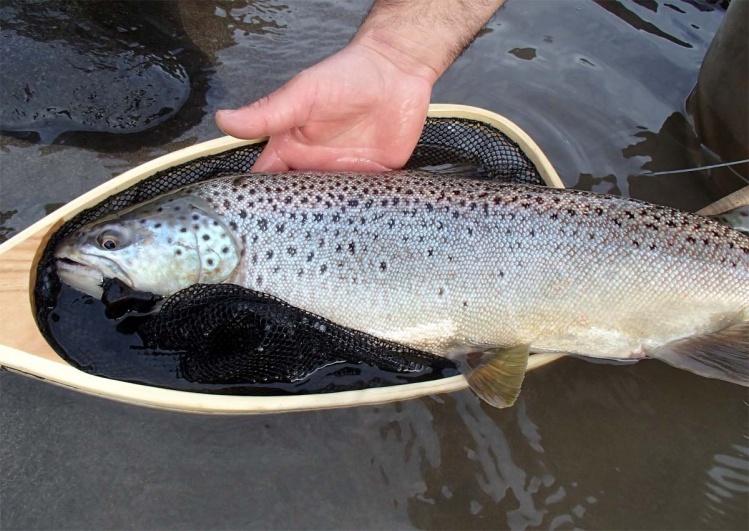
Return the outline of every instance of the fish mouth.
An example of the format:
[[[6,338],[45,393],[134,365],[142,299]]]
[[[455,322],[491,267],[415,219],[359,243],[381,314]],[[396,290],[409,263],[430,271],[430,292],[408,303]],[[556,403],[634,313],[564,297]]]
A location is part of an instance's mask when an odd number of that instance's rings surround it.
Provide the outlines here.
[[[113,261],[96,257],[96,261],[92,263],[85,258],[77,256],[73,259],[69,254],[57,255],[56,263],[58,274],[63,282],[79,290],[96,297],[100,297],[103,292],[102,286],[106,278],[117,278],[132,288],[132,279]]]

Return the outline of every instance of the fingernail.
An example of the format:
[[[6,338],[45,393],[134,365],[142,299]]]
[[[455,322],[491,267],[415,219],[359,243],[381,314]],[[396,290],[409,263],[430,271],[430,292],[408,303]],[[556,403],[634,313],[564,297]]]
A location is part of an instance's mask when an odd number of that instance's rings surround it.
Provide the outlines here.
[[[239,110],[237,109],[221,109],[217,110],[217,113],[227,114],[231,114],[236,112]]]

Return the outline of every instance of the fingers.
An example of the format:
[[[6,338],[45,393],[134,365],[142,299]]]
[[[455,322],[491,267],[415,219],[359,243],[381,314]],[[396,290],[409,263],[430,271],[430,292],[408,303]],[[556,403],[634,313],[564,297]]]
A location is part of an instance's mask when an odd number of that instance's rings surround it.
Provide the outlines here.
[[[251,171],[256,172],[265,172],[269,173],[287,171],[291,169],[279,156],[273,145],[273,141],[270,141],[258,158],[254,164]]]
[[[294,84],[288,83],[268,96],[259,100],[248,106],[235,110],[221,110],[216,113],[216,123],[226,134],[239,138],[251,139],[274,135],[303,124],[299,122],[300,111],[299,107],[306,99],[300,95],[294,96]]]

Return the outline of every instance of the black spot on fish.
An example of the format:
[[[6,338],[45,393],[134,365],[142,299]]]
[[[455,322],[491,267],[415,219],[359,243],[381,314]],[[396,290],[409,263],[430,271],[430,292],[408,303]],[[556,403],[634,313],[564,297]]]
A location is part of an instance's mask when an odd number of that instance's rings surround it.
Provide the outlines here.
[[[242,209],[241,211],[240,209],[240,214],[239,214],[242,219],[245,219],[247,217],[247,213],[246,210]]]
[[[438,296],[443,296],[444,294],[444,288],[440,287],[438,291]]]
[[[229,248],[227,247],[223,247],[221,251],[223,254],[227,254],[229,252]]]
[[[295,256],[296,252],[297,252],[296,248],[292,247],[289,247],[287,250],[288,254],[291,256]]]
[[[207,262],[208,265],[211,266],[214,264],[214,260],[212,259],[208,259]]]
[[[285,224],[281,223],[276,226],[276,229],[277,233],[283,233],[285,229]]]
[[[326,264],[322,264],[320,267],[320,272],[321,274],[326,272],[327,270],[327,266]]]
[[[187,232],[187,228],[184,228],[184,227],[180,229],[180,232],[183,233]]]
[[[176,255],[178,256],[182,255],[182,251],[181,249],[177,249],[175,252]]]
[[[262,286],[263,280],[263,279],[262,275],[258,275],[256,279],[256,283],[258,287]]]
[[[348,251],[349,249],[350,254],[354,255],[355,253],[355,244],[354,242],[350,242],[348,246]]]
[[[266,258],[271,260],[274,255],[274,251],[272,250],[268,250],[266,253]]]
[[[203,240],[206,241],[210,240],[210,236],[208,234],[204,234],[202,237]]]
[[[159,228],[163,225],[160,223],[156,223],[154,226],[154,228],[158,229]]]
[[[241,194],[237,196],[237,200],[239,201],[243,201],[245,197],[245,196]]]
[[[251,255],[251,260],[252,264],[257,264],[258,258],[257,254],[255,253],[253,253],[252,257]]]
[[[382,261],[380,264],[380,270],[384,272],[387,268],[387,266],[386,262]]]
[[[194,214],[190,217],[194,220],[196,221],[201,217],[197,214]]]
[[[266,219],[264,218],[257,220],[257,222],[258,228],[262,231],[266,231],[268,226],[268,223]]]
[[[238,225],[235,221],[231,221],[230,224],[231,229],[235,231],[239,230],[238,229]]]

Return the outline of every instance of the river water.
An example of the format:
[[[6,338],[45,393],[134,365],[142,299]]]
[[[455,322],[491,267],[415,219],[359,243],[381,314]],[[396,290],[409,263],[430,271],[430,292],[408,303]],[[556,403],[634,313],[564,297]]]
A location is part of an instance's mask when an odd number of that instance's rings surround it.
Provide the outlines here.
[[[528,374],[518,405],[508,410],[492,410],[468,391],[373,407],[254,417],[207,417],[150,410],[92,398],[13,374],[0,373],[0,431],[2,466],[0,525],[3,529],[143,528],[148,529],[287,529],[292,528],[411,529],[585,528],[592,529],[740,529],[749,526],[749,421],[746,388],[695,376],[654,361],[617,367],[567,359]],[[0,240],[12,236],[50,211],[125,170],[163,154],[219,136],[212,118],[215,110],[252,102],[347,43],[370,4],[366,1],[211,1],[191,2],[129,2],[4,3],[0,8],[3,36],[3,135],[0,147]],[[726,11],[701,0],[510,1],[434,88],[433,101],[474,105],[505,115],[525,129],[547,154],[567,186],[626,195],[695,211],[742,184],[728,174],[699,172],[652,177],[642,174],[716,162],[694,137],[685,103],[696,82],[701,60]],[[119,89],[118,71],[130,80],[128,98],[112,98],[114,120],[85,105],[87,93]]]

